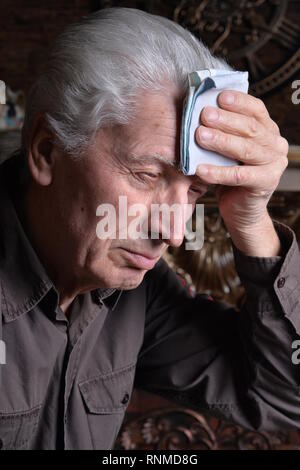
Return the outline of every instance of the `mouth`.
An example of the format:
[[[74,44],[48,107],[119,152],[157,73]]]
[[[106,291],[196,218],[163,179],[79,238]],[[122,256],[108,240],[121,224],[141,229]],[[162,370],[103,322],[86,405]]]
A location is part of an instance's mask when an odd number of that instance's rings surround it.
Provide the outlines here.
[[[155,257],[154,257],[149,254],[140,253],[131,251],[124,248],[120,248],[124,254],[124,257],[132,266],[133,267],[144,270],[148,270],[153,268],[160,257],[160,255]]]

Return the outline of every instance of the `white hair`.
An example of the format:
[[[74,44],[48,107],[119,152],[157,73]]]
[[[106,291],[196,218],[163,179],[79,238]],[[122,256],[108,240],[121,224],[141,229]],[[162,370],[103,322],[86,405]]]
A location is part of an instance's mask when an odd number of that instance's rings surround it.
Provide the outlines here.
[[[35,116],[39,113],[43,114],[57,144],[65,151],[74,157],[78,156],[90,142],[97,129],[116,123],[126,124],[132,116],[137,97],[142,90],[160,91],[166,83],[170,82],[186,90],[188,73],[208,67],[230,69],[229,65],[222,59],[214,57],[204,45],[187,30],[168,19],[131,8],[110,8],[101,10],[82,18],[79,22],[70,26],[57,38],[51,51],[45,70],[33,86],[27,99],[25,118],[22,135],[22,147],[24,154],[29,143],[30,130]]]

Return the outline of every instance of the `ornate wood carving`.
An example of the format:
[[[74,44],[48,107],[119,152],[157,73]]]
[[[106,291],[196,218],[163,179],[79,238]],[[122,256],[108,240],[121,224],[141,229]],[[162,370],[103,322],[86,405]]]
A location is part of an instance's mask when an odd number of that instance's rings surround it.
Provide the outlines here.
[[[224,56],[240,68],[246,68],[250,71],[252,93],[256,95],[262,95],[274,89],[285,81],[300,69],[300,27],[291,15],[293,2],[286,0],[229,0],[225,1],[213,0],[181,0],[174,10],[173,16],[174,20],[190,29],[196,36],[204,38],[213,53]],[[272,49],[272,60],[266,60],[266,51]]]
[[[216,444],[216,437],[206,420],[202,415],[191,410],[182,408],[167,409],[156,411],[132,421],[127,425],[119,436],[117,446],[126,450],[133,449],[147,449],[168,450],[187,449],[191,448],[195,449],[204,450],[215,448]]]
[[[201,414],[186,408],[167,408],[149,413],[129,421],[123,428],[116,442],[115,449],[136,450],[232,450],[273,450],[278,449],[300,450],[300,431],[281,432],[276,434],[246,430],[238,426],[214,419],[208,419]]]
[[[159,0],[153,0],[148,2],[136,1],[126,1],[103,0],[99,2],[99,9],[111,6],[133,6],[155,13],[167,16],[187,28],[208,45],[212,53],[226,57],[236,68],[249,70],[251,81],[251,92],[259,97],[278,87],[300,70],[300,26],[295,20],[294,13],[297,8],[297,1],[289,0],[181,0],[164,2],[164,6]],[[272,55],[268,52],[272,49]]]

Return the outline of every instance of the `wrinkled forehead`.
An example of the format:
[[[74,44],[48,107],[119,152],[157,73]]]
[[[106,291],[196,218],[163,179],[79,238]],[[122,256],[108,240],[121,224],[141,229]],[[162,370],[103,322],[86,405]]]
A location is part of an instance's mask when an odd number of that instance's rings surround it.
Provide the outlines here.
[[[180,133],[183,101],[182,97],[170,90],[170,92],[158,93],[149,93],[145,94],[140,97],[132,120],[126,125],[125,133],[129,152],[137,155],[141,152],[145,155],[156,155],[161,157],[174,164],[178,163],[180,144]]]

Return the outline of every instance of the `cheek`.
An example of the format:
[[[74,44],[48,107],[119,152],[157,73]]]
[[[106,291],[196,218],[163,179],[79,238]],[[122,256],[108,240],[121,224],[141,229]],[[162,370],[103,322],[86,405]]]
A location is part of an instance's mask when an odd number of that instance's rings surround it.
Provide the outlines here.
[[[139,270],[128,269],[118,250],[113,248],[117,247],[114,240],[101,241],[97,239],[91,247],[89,251],[88,256],[85,261],[85,271],[86,268],[96,283],[100,284],[104,287],[109,287],[127,289],[131,289],[137,287],[141,282],[145,273]]]
[[[88,247],[87,260],[88,265],[93,265],[94,263],[98,263],[103,262],[101,263],[107,262],[107,259],[109,251],[113,242],[113,240],[101,240],[97,237],[96,232],[95,232],[90,244]]]
[[[73,194],[73,196],[70,201],[69,214],[71,223],[73,230],[79,233],[86,242],[96,239],[96,229],[100,218],[97,214],[98,207],[104,204],[110,204],[115,208],[117,197],[114,195],[102,185],[98,185],[82,184],[77,192]],[[104,243],[101,239],[94,243],[97,245],[101,242],[102,245]]]

